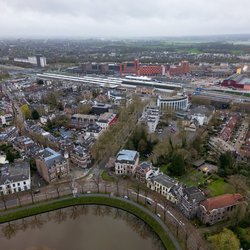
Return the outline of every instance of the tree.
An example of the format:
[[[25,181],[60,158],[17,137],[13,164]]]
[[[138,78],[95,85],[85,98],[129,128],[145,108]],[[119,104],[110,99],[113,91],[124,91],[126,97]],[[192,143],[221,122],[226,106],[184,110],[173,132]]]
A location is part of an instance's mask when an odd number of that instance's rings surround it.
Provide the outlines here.
[[[214,247],[214,249],[227,250],[233,250],[240,249],[240,242],[236,235],[230,230],[226,228],[224,228],[222,232],[219,233],[212,236],[208,237],[208,239],[212,244]]]
[[[200,136],[197,136],[192,143],[192,147],[199,153],[201,153],[202,147],[202,140]]]
[[[183,156],[180,154],[176,154],[173,156],[172,163],[169,169],[171,173],[175,176],[182,176],[185,172],[185,166]]]
[[[11,163],[13,163],[15,159],[15,154],[14,154],[10,151],[8,150],[6,153],[6,160],[7,160]]]
[[[78,109],[80,114],[89,114],[92,108],[91,105],[87,104],[79,104]]]
[[[138,144],[138,148],[137,148],[140,153],[145,154],[147,151],[147,146],[148,146],[147,142],[143,139],[141,139]]]
[[[233,174],[235,171],[234,166],[235,168],[235,160],[231,152],[229,151],[228,151],[225,153],[220,155],[219,161],[219,165],[220,169],[219,173],[222,177],[223,175],[225,176]]]
[[[34,109],[31,114],[32,119],[34,120],[38,120],[40,117],[40,116],[37,110],[35,109]]]
[[[100,190],[100,184],[101,178],[99,174],[95,175],[95,177],[93,179],[93,180],[97,187],[97,191],[99,194]]]
[[[44,83],[45,82],[41,79],[37,79],[37,84],[39,85],[43,85]]]
[[[164,140],[160,142],[154,147],[151,157],[150,157],[152,162],[156,165],[160,165],[165,164],[169,157],[170,153],[170,146],[168,141],[166,140]]]
[[[31,112],[29,106],[26,104],[25,104],[20,107],[22,108],[20,108],[26,120],[27,119],[31,118]]]

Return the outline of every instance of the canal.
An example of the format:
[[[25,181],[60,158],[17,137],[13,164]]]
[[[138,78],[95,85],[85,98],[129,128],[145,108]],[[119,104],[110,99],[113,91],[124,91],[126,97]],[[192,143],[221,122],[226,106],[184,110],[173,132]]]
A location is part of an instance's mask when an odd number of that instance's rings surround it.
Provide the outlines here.
[[[158,237],[144,222],[133,215],[122,210],[106,206],[92,205],[86,205],[84,206],[76,206],[62,209],[22,219],[0,225],[0,249],[9,250],[129,250],[160,250],[164,249],[163,245]]]

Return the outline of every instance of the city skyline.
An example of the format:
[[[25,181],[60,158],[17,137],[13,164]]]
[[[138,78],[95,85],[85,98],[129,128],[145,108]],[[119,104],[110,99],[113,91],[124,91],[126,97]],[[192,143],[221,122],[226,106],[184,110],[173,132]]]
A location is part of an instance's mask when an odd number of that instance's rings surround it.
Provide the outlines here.
[[[102,1],[98,0],[86,1],[74,0],[69,2],[62,0],[25,1],[13,0],[9,1],[1,0],[0,5],[2,12],[0,18],[0,23],[5,25],[0,25],[0,36],[13,38],[20,37],[36,38],[43,37],[61,37],[65,38],[76,37],[146,37],[184,36],[191,35],[197,36],[206,35],[231,34],[245,34],[249,33],[249,29],[248,24],[250,20],[248,13],[250,6],[250,2],[243,0],[238,1],[234,0],[227,1],[223,0],[212,1],[208,2],[204,0],[170,1],[157,0],[155,1],[133,1],[129,0],[121,4],[120,2],[112,0]]]

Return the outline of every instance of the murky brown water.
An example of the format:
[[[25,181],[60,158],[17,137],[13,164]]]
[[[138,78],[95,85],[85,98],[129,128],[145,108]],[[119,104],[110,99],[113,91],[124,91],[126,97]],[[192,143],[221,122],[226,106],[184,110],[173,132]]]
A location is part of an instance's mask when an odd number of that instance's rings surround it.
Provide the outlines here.
[[[0,225],[0,249],[3,250],[157,250],[164,249],[158,237],[150,229],[145,223],[136,217],[128,213],[121,210],[104,206],[78,206],[47,213]]]

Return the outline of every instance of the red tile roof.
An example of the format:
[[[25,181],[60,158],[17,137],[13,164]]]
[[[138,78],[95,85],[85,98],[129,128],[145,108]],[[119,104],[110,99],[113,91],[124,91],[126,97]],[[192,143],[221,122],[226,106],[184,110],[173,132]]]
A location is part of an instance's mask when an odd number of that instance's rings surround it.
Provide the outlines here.
[[[225,207],[235,205],[242,201],[243,199],[243,197],[239,194],[226,194],[207,199],[206,200],[201,202],[200,204],[205,207],[207,211],[211,211],[214,209],[222,208]]]

